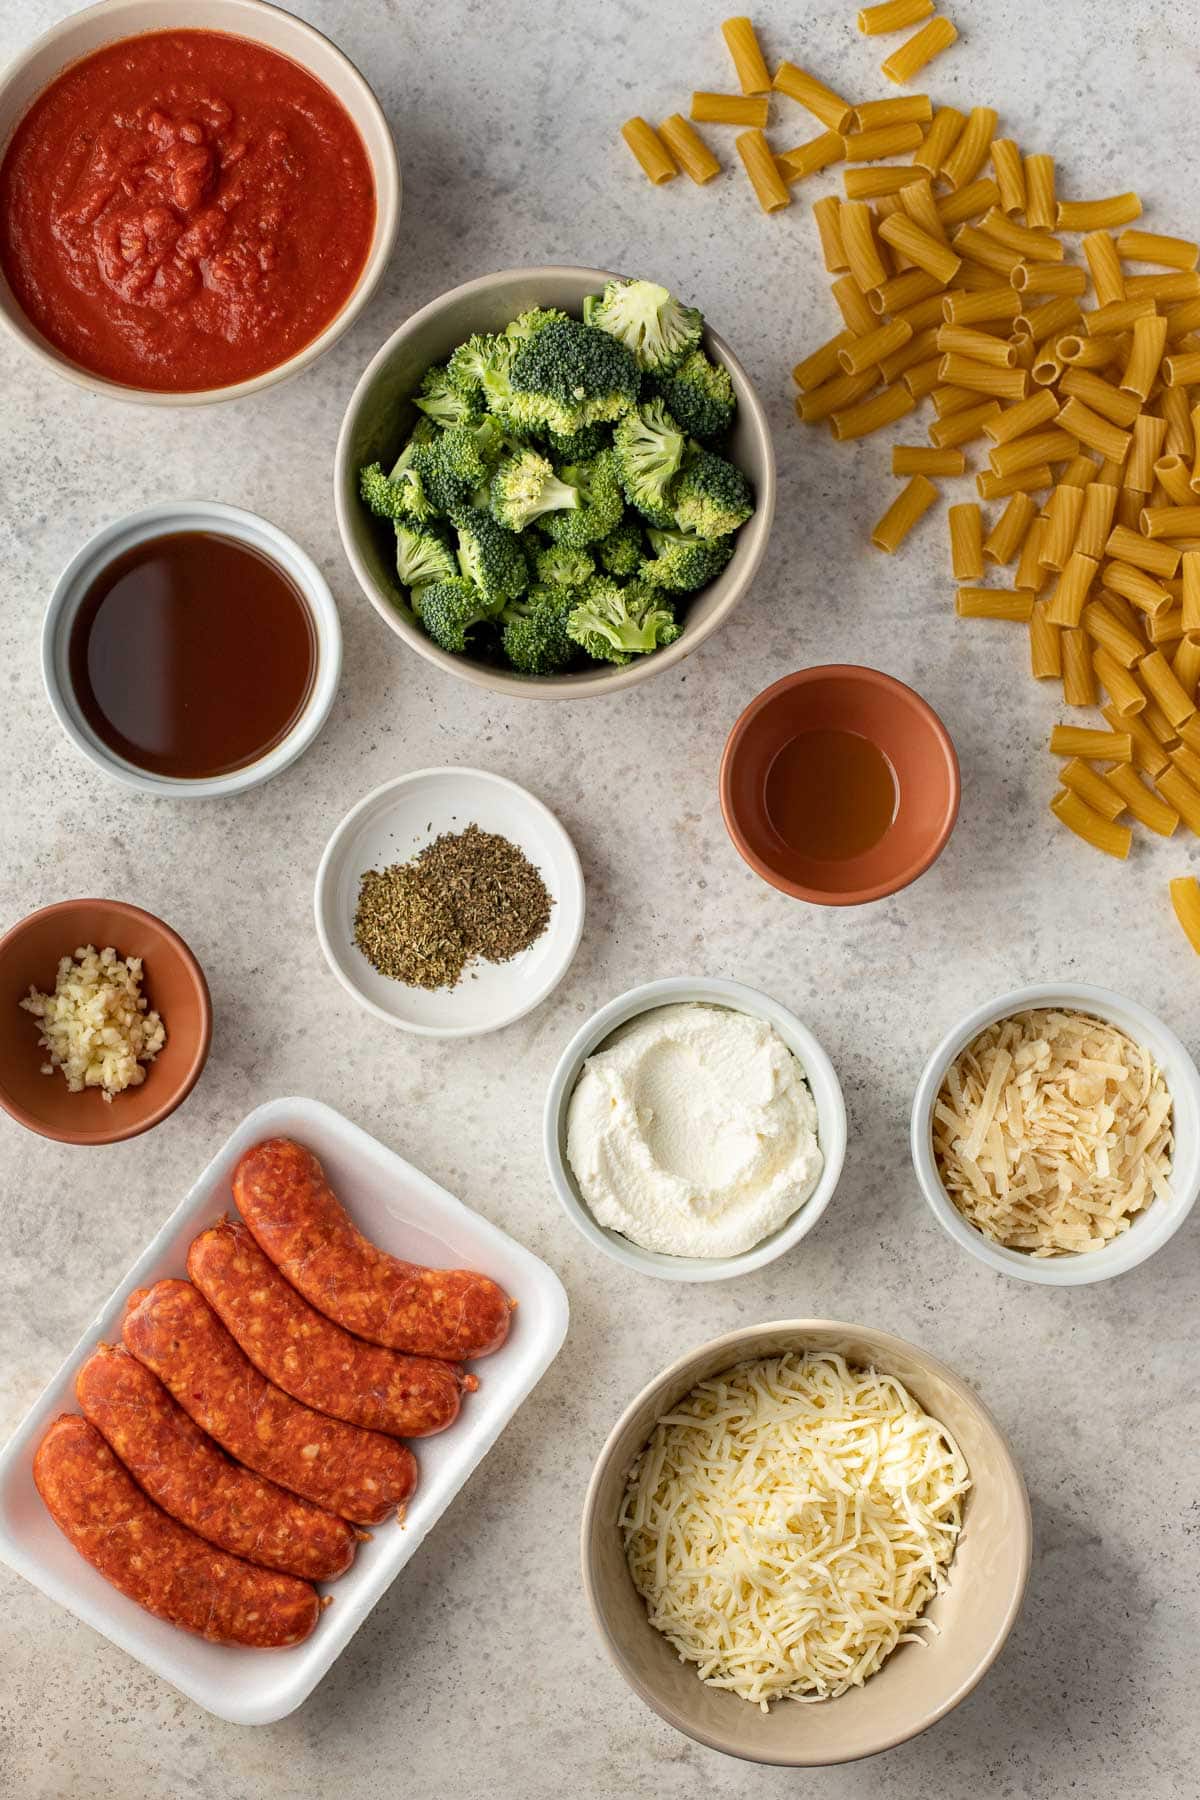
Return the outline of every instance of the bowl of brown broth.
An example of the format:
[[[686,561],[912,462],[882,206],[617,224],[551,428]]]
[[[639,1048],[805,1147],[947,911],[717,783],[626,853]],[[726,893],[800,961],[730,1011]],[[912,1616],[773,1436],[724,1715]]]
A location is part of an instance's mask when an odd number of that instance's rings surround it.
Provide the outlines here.
[[[726,743],[720,774],[721,805],[727,828],[741,856],[765,881],[793,897],[824,905],[861,905],[899,891],[926,871],[945,847],[957,817],[960,789],[958,763],[952,741],[937,715],[915,691],[880,671],[851,665],[829,665],[791,673],[758,695],[739,717]]]
[[[105,774],[140,792],[178,798],[225,796],[264,782],[294,761],[317,736],[331,708],[340,676],[342,643],[336,606],[323,576],[302,549],[271,523],[253,514],[216,503],[185,501],[152,507],[115,522],[89,541],[72,560],[55,587],[43,626],[43,673],[50,702],[71,743]]]

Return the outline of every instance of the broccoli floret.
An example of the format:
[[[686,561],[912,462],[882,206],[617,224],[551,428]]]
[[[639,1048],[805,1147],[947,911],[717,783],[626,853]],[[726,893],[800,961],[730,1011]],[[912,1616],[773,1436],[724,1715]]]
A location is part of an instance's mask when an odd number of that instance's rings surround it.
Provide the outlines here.
[[[688,533],[663,531],[650,527],[648,535],[655,557],[643,561],[638,578],[652,586],[683,592],[690,592],[704,586],[721,572],[733,554],[734,542],[732,537],[706,539]]]
[[[584,301],[583,315],[586,322],[620,340],[636,358],[640,367],[656,375],[672,370],[700,343],[704,319],[698,310],[683,306],[664,286],[641,279],[609,281],[601,296],[590,296]]]
[[[754,502],[749,483],[740,469],[722,457],[693,445],[683,471],[675,484],[672,495],[676,521],[680,529],[707,538],[720,538],[735,531],[753,514]]]
[[[463,393],[457,385],[451,382],[447,366],[434,365],[427,371],[413,400],[413,404],[437,426],[444,428],[475,422],[484,411],[481,397]]]
[[[587,550],[562,544],[552,544],[537,551],[533,562],[537,583],[549,587],[572,589],[582,587],[595,573],[595,561]]]
[[[542,433],[544,426],[541,404],[526,394],[519,394],[514,390],[511,379],[512,363],[520,346],[518,340],[502,337],[497,339],[494,353],[483,374],[482,381],[484,401],[503,432],[515,440]]]
[[[478,626],[494,618],[496,610],[470,580],[460,577],[451,577],[424,586],[415,592],[413,598],[414,609],[424,630],[440,648],[452,654],[463,654],[467,651],[469,634]]]
[[[410,465],[415,451],[419,446],[434,442],[438,435],[438,429],[429,418],[421,415],[416,422],[412,432],[390,472],[390,478],[395,480],[403,470]]]
[[[578,550],[608,535],[622,519],[624,502],[618,478],[614,451],[606,450],[585,464],[564,466],[559,472],[562,480],[579,490],[580,504],[577,509],[557,511],[544,515],[540,527],[556,542]]]
[[[561,461],[573,464],[589,460],[606,446],[606,435],[603,427],[598,425],[587,425],[574,432],[565,434],[550,430],[546,434],[548,442],[556,457]]]
[[[452,426],[441,432],[434,443],[419,446],[413,453],[411,468],[420,478],[429,501],[436,512],[448,515],[470,503],[473,495],[490,480],[492,454],[498,451],[503,439],[495,420],[485,419],[474,425]]]
[[[661,400],[653,399],[636,408],[618,423],[614,432],[614,449],[621,486],[628,502],[653,524],[665,528],[675,524],[675,512],[669,500],[669,489],[681,465],[685,448],[685,438]]]
[[[426,493],[421,474],[414,468],[397,466],[392,476],[386,476],[378,461],[361,468],[359,477],[360,493],[364,502],[375,515],[392,520],[408,519],[420,523],[432,517],[436,509]],[[421,454],[423,446],[414,449],[414,456]]]
[[[572,434],[589,424],[614,421],[622,417],[637,400],[642,378],[635,359],[621,344],[604,332],[566,317],[547,323],[519,345],[507,376],[516,401],[525,413],[532,409],[543,425],[561,434]]]
[[[463,575],[477,587],[495,612],[505,604],[519,597],[528,587],[528,567],[520,545],[515,537],[498,524],[489,512],[471,509],[455,512],[453,520],[458,534],[458,561]]]
[[[501,616],[504,623],[501,641],[504,652],[512,666],[522,673],[533,675],[549,675],[567,668],[578,654],[578,646],[567,632],[567,619],[573,596],[561,587],[538,585],[533,587],[525,598],[506,606]]]
[[[536,519],[554,510],[579,508],[580,491],[557,478],[550,461],[532,449],[526,448],[501,460],[491,481],[490,502],[493,515],[500,524],[511,532],[522,532]]]
[[[731,377],[725,366],[712,363],[701,348],[689,353],[675,370],[658,378],[655,386],[683,430],[694,438],[707,442],[721,438],[731,426],[736,410],[736,400]]]
[[[506,326],[504,336],[518,343],[527,342],[548,325],[560,322],[572,322],[567,314],[558,309],[552,308],[547,309],[534,307],[524,312]]]
[[[446,374],[449,384],[469,401],[476,401],[481,408],[484,404],[483,389],[483,378],[496,353],[497,338],[490,334],[475,334],[456,348],[446,363]]]
[[[454,553],[437,530],[419,527],[396,520],[396,566],[400,581],[409,589],[455,577],[459,570]]]
[[[679,630],[670,607],[657,603],[651,591],[632,583],[629,589],[606,577],[593,577],[568,615],[567,629],[569,634],[594,660],[627,663],[634,654],[646,654],[678,637]]]
[[[623,579],[636,573],[644,556],[644,544],[640,525],[632,519],[625,519],[593,547],[603,570],[608,574]]]

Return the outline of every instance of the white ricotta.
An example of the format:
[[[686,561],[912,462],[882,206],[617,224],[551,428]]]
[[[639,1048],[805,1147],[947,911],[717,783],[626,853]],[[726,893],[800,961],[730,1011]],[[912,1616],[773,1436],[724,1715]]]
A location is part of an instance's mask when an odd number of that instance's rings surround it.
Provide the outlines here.
[[[773,1027],[762,1019],[718,1006],[686,1003],[656,1009],[629,1022],[586,1062],[568,1107],[567,1156],[583,1197],[597,1222],[649,1250],[672,1255],[720,1258],[745,1252],[788,1220],[811,1194],[823,1169],[815,1105],[800,1064]]]

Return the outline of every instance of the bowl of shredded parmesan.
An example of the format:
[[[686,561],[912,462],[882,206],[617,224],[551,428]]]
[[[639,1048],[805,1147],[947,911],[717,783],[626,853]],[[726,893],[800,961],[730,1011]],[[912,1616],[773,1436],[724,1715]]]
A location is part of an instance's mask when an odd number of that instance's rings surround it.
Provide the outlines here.
[[[584,1580],[595,1623],[611,1658],[640,1697],[678,1730],[726,1754],[784,1766],[821,1766],[873,1754],[915,1735],[949,1711],[982,1677],[1002,1646],[1019,1610],[1030,1563],[1031,1527],[1025,1485],[997,1426],[965,1382],[919,1349],[885,1332],[825,1320],[758,1325],[703,1345],[665,1370],[625,1410],[598,1459],[585,1505],[582,1542]]]
[[[1054,1285],[1077,1285],[1110,1278],[1137,1265],[1165,1243],[1187,1216],[1200,1189],[1200,1076],[1186,1048],[1161,1020],[1133,1001],[1102,989],[1071,983],[1020,989],[972,1012],[937,1046],[920,1079],[912,1113],[912,1152],[918,1180],[934,1215],[953,1238],[990,1267],[1019,1279]]]

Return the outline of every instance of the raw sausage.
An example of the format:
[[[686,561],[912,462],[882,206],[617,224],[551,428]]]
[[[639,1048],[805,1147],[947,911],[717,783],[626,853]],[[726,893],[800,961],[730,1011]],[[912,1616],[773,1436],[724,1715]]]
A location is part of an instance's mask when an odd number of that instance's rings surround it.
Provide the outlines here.
[[[74,1548],[116,1588],[158,1618],[221,1644],[277,1649],[299,1644],[311,1634],[322,1606],[313,1585],[292,1576],[257,1567],[209,1544],[163,1512],[142,1492],[95,1427],[77,1414],[63,1414],[50,1426],[35,1454],[33,1469],[35,1484],[52,1517]]]
[[[195,1287],[183,1280],[163,1280],[130,1296],[123,1326],[124,1346],[161,1380],[196,1423],[242,1463],[330,1511],[359,1524],[375,1524],[407,1502],[416,1484],[416,1464],[410,1450],[395,1439],[326,1417],[293,1400],[258,1373]]]
[[[151,1499],[182,1524],[227,1552],[313,1582],[334,1579],[350,1566],[358,1543],[353,1528],[344,1521],[233,1462],[175,1401],[155,1376],[123,1349],[101,1343],[81,1367],[75,1381],[76,1398],[84,1414]]]
[[[483,1356],[498,1349],[508,1334],[512,1304],[493,1280],[470,1271],[431,1269],[397,1259],[371,1243],[357,1230],[327,1182],[318,1159],[304,1147],[283,1137],[255,1145],[239,1161],[232,1182],[238,1209],[262,1249],[309,1302],[346,1329],[379,1344],[416,1354],[458,1360]]]
[[[310,1306],[263,1253],[243,1223],[226,1218],[196,1237],[188,1251],[187,1272],[257,1369],[286,1392],[319,1411],[367,1428],[407,1437],[431,1436],[452,1424],[459,1412],[461,1387],[478,1385],[455,1364],[404,1354],[357,1339]]]

